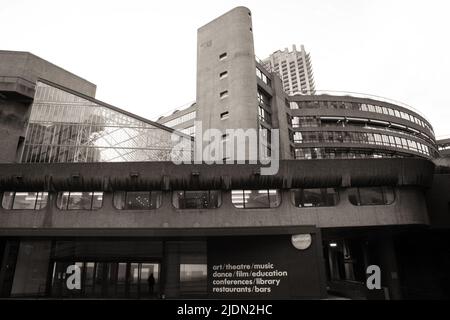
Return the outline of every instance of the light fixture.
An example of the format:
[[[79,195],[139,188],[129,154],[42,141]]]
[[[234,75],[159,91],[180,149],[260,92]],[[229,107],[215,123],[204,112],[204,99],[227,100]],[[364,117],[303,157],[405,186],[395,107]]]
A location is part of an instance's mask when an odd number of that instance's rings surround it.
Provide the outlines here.
[[[337,243],[333,242],[332,242],[328,244],[330,245],[328,246],[333,247],[337,247]]]
[[[300,250],[305,250],[311,246],[312,240],[311,234],[299,234],[295,235],[292,235],[291,240],[292,245],[297,249]]]

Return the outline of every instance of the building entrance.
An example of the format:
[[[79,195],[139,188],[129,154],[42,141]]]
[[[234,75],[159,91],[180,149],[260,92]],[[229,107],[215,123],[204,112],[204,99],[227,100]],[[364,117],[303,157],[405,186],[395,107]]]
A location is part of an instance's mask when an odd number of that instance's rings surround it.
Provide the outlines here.
[[[120,261],[110,261],[106,262],[92,261],[55,261],[52,267],[51,296],[55,297],[88,298],[119,298],[142,299],[153,299],[159,297],[160,287],[160,263],[156,261],[128,262]],[[69,290],[67,284],[69,278],[72,273],[67,273],[68,268],[71,264],[78,267],[80,271],[80,288]]]

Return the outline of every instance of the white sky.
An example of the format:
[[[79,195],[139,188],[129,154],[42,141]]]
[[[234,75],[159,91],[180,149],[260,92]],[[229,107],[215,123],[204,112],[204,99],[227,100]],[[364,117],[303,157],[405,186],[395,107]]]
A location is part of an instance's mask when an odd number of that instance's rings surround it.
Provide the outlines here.
[[[236,6],[246,5],[252,12],[256,54],[261,60],[277,49],[303,44],[311,54],[317,90],[340,90],[374,94],[401,101],[421,111],[433,125],[437,136],[450,135],[450,97],[448,88],[450,75],[450,1],[446,0],[253,0],[244,1],[224,0],[168,0],[160,1],[138,0],[0,0],[0,49],[9,50],[29,51],[90,81],[97,85],[97,98],[113,105],[153,120],[195,99],[196,45],[196,29]]]

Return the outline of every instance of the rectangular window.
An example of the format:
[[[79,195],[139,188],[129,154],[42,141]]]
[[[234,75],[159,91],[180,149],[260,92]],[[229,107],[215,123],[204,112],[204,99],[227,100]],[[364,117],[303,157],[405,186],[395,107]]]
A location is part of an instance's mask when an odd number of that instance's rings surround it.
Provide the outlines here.
[[[84,210],[89,210],[91,209],[92,201],[92,193],[90,192],[73,192],[69,194],[68,200],[68,204],[67,209],[70,210],[75,210],[79,209]]]
[[[267,122],[265,123],[271,124],[271,114],[261,106],[258,107],[259,113],[259,117],[260,121]]]
[[[24,210],[37,210],[45,208],[47,204],[48,194],[47,192],[3,192],[2,205],[3,209]]]
[[[102,208],[103,196],[103,192],[59,192],[57,198],[57,207],[62,210],[94,210]]]
[[[207,288],[207,264],[194,263],[186,264],[182,263],[180,266],[180,292],[183,294],[206,294]]]
[[[16,192],[15,195],[12,209],[35,209],[37,194],[36,192]]]
[[[360,206],[369,205],[388,205],[393,203],[395,199],[395,195],[393,187],[362,187],[360,188],[353,188],[349,189],[349,201],[354,205]]]
[[[229,112],[227,111],[220,114],[221,121],[222,120],[224,120],[229,118]]]
[[[293,139],[294,143],[302,143],[303,141],[302,133],[300,132],[295,132],[293,135]]]
[[[227,53],[226,52],[219,55],[219,60],[222,61],[226,59],[227,57]]]
[[[257,77],[263,81],[263,82],[269,86],[271,85],[270,79],[263,73],[260,69],[256,68],[256,73]]]
[[[228,97],[228,91],[226,90],[221,92],[220,91],[219,97],[220,95],[220,99],[224,99],[224,98]]]
[[[337,189],[333,188],[318,188],[316,189],[292,189],[291,192],[293,203],[296,207],[319,207],[336,206],[339,200],[338,193]]]
[[[233,205],[237,208],[243,208],[247,209],[254,208],[271,208],[278,207],[281,202],[281,195],[279,190],[273,189],[269,190],[265,189],[263,190],[232,190],[232,201]]]
[[[221,206],[222,201],[221,194],[221,190],[208,190],[204,191],[200,190],[198,191],[174,191],[172,199],[173,206],[178,209],[208,209],[217,208]]]
[[[146,210],[159,208],[161,206],[162,198],[162,193],[159,191],[141,191],[135,192],[115,191],[114,194],[114,207],[120,210]]]
[[[227,71],[223,71],[225,72],[221,72],[219,75],[219,78],[222,79],[226,78],[228,76],[228,72]]]

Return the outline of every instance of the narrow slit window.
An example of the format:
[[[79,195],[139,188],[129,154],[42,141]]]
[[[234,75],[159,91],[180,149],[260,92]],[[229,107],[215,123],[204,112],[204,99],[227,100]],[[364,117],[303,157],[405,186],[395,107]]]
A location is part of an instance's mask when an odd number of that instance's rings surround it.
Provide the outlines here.
[[[227,53],[225,52],[219,55],[219,60],[221,61],[227,58]]]
[[[227,71],[223,71],[225,72],[221,72],[219,75],[219,78],[222,79],[226,78],[228,76],[228,72]]]
[[[229,96],[227,95],[229,95],[227,90],[220,92],[220,95],[219,95],[221,99],[223,99],[227,97]]]
[[[229,112],[227,111],[220,114],[221,121],[222,120],[224,120],[229,118]]]

